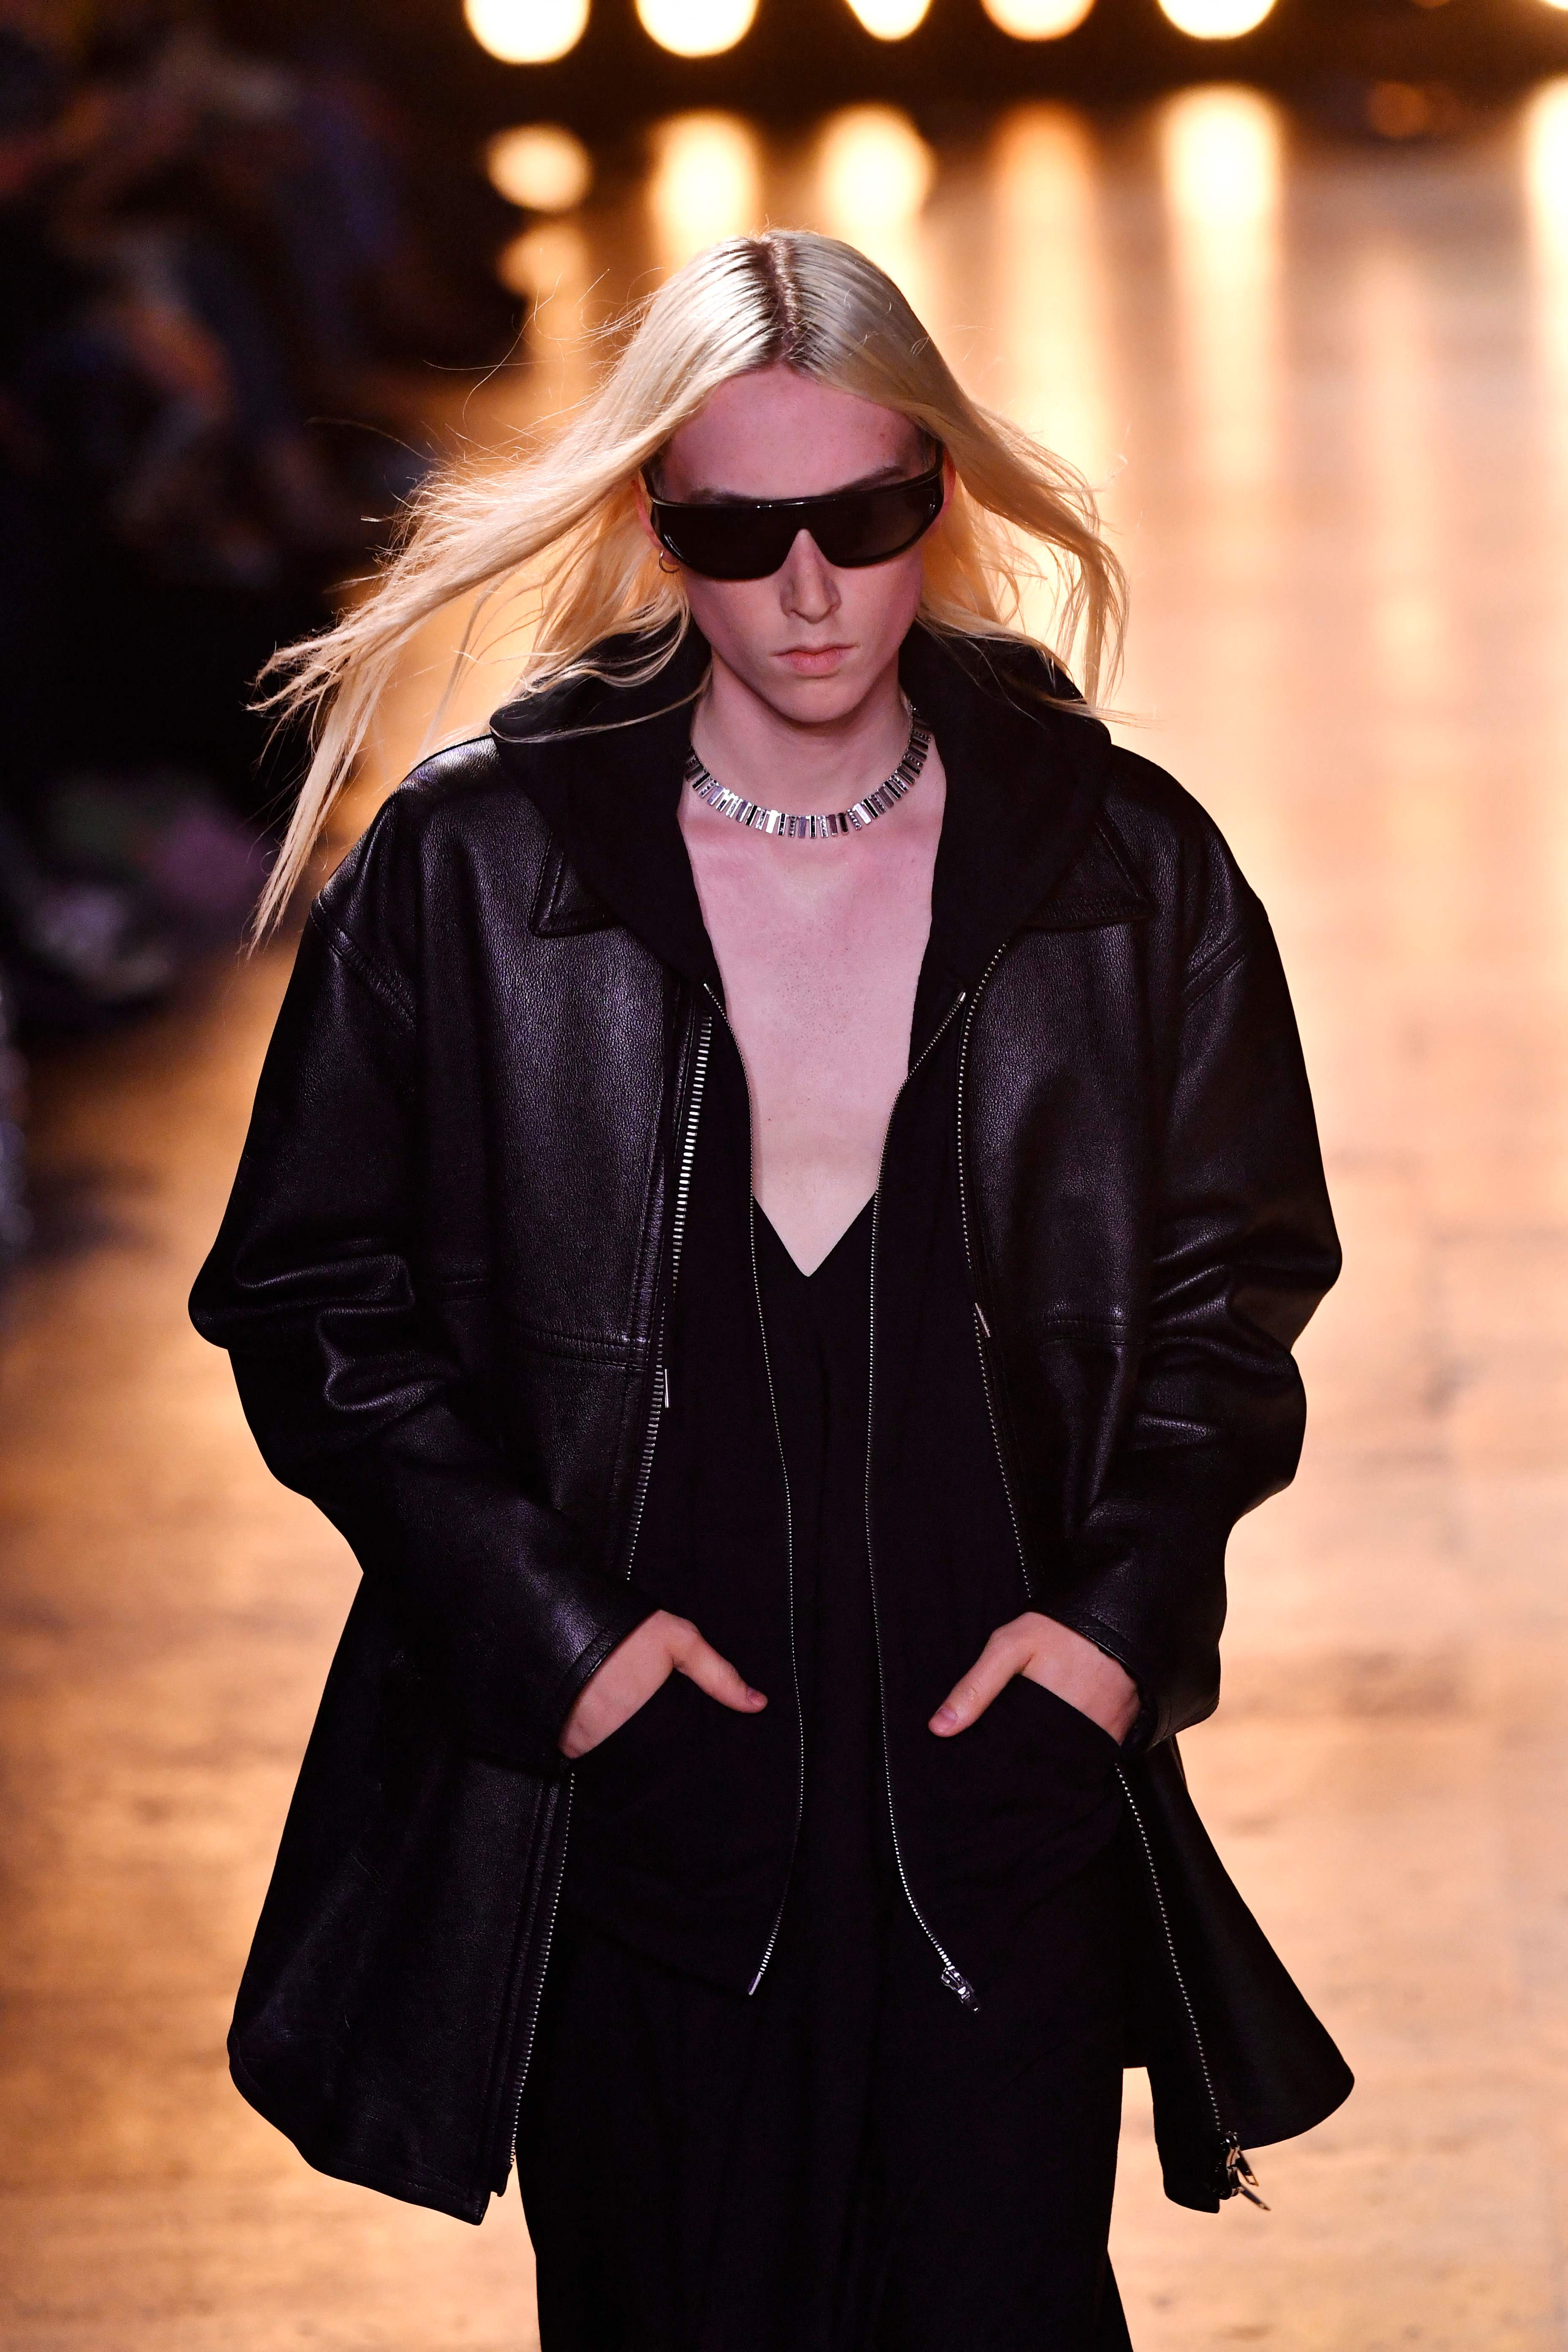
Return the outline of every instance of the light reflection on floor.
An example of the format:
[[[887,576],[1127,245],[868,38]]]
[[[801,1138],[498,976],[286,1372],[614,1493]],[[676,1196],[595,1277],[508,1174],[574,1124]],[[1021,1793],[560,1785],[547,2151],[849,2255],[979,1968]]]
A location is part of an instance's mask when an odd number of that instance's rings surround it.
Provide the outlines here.
[[[1134,583],[1126,740],[1173,768],[1219,817],[1273,913],[1296,988],[1348,1255],[1347,1277],[1304,1347],[1314,1413],[1303,1477],[1237,1538],[1226,1705],[1187,1752],[1216,1842],[1363,2075],[1356,2099],[1323,2133],[1258,2158],[1275,2212],[1190,2217],[1160,2200],[1141,2108],[1131,2110],[1116,2247],[1139,2352],[1206,2352],[1215,2345],[1529,2352],[1562,2343],[1568,1632],[1561,1534],[1568,1511],[1568,1094],[1562,1074],[1568,956],[1568,82],[1448,148],[1334,149],[1255,91],[1200,89],[1116,121],[1031,103],[938,153],[895,111],[858,108],[789,139],[709,112],[657,126],[643,181],[525,232],[508,268],[545,295],[531,359],[464,400],[462,428],[481,450],[584,394],[593,361],[576,339],[712,236],[773,220],[833,228],[895,271],[977,397],[1016,414],[1101,484]],[[58,1088],[40,1112],[40,1150],[138,1171],[130,1224],[88,1264],[41,1269],[21,1296],[6,1354],[11,1427],[0,1448],[17,1524],[22,1620],[74,1628],[70,1648],[33,1647],[14,1747],[13,1874],[27,1927],[0,1958],[11,2012],[0,2152],[20,2263],[10,2344],[125,2347],[517,2346],[527,2257],[514,2210],[473,2238],[310,2178],[227,2094],[216,2056],[225,2005],[348,1580],[337,1548],[255,1465],[222,1370],[181,1327],[177,1288],[211,1230],[279,977],[255,969],[212,1007],[94,1053],[91,1087]],[[438,630],[383,730],[381,782],[410,764],[437,692]],[[500,657],[463,688],[477,725],[510,682]],[[100,1464],[137,1465],[117,1496]],[[102,1580],[121,1613],[100,1639]]]

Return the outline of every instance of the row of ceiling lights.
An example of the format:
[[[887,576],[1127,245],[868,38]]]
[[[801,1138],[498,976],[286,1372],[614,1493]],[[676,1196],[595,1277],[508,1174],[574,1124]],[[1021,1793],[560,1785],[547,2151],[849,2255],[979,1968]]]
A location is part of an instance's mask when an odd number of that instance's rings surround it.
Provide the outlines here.
[[[1175,215],[1219,236],[1263,218],[1277,203],[1284,149],[1282,111],[1262,93],[1234,84],[1189,89],[1163,102],[1158,121],[1167,197]],[[764,147],[754,125],[733,114],[699,110],[666,118],[650,131],[648,198],[679,258],[712,238],[754,228],[764,219]],[[811,152],[816,199],[808,208],[837,233],[853,236],[908,223],[919,213],[936,178],[937,159],[905,113],[881,104],[842,108],[815,127]],[[521,209],[542,214],[571,213],[590,192],[595,167],[585,145],[563,126],[535,122],[501,131],[489,140],[484,159],[496,191]],[[1568,287],[1568,74],[1539,86],[1524,111],[1525,155],[1533,215],[1552,257],[1557,282]],[[1045,169],[1047,182],[1094,173],[1092,147],[1079,116],[1047,103],[1022,106],[1001,121],[1002,145],[1032,187],[1031,171]],[[526,232],[502,260],[502,276],[519,290],[535,289],[542,249],[537,230]],[[1421,95],[1399,84],[1377,85],[1385,97]],[[1409,135],[1412,126],[1389,123],[1384,135]]]
[[[465,0],[465,18],[475,37],[489,53],[508,63],[547,63],[562,58],[576,45],[587,26],[590,0]],[[760,0],[636,0],[637,16],[652,39],[670,53],[689,57],[716,55],[735,47],[752,27]],[[1228,39],[1253,30],[1270,13],[1275,0],[1158,0],[1163,13],[1180,31],[1198,39]],[[1095,0],[982,0],[986,15],[1003,32],[1024,40],[1047,40],[1070,33],[1088,17]],[[892,42],[912,34],[928,16],[931,0],[847,0],[862,27],[878,38]]]

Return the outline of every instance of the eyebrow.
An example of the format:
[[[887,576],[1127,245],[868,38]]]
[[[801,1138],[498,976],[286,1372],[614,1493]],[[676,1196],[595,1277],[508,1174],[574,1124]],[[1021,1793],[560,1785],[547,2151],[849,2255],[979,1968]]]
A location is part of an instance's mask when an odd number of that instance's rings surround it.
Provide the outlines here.
[[[725,506],[752,506],[760,504],[797,504],[807,499],[840,497],[904,480],[918,478],[918,474],[930,471],[930,460],[919,463],[915,476],[909,473],[901,464],[891,462],[877,470],[818,493],[805,494],[805,499],[762,500],[740,492],[702,488],[679,500],[662,499],[660,503]]]

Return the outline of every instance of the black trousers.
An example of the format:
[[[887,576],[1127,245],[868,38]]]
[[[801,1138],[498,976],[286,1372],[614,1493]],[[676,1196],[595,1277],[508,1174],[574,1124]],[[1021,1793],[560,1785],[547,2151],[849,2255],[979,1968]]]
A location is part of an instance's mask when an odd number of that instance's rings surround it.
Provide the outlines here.
[[[942,1988],[932,1951],[905,1906],[889,1909],[870,2003],[851,1957],[784,1935],[762,1988],[751,1998],[715,1990],[638,1955],[586,1924],[563,1916],[549,1973],[519,2136],[520,2183],[536,2254],[542,2352],[1131,2352],[1106,2251],[1120,2114],[1122,2054],[1122,1939],[1116,1858],[1108,1853],[1047,1898],[976,2013]],[[824,2000],[836,1968],[846,1970],[841,2008]]]

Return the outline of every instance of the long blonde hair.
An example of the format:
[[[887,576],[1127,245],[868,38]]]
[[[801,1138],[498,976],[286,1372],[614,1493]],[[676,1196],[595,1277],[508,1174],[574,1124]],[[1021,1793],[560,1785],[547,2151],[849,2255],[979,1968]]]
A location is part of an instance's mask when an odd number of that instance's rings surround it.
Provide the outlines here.
[[[946,516],[926,541],[921,618],[935,631],[1031,639],[1021,620],[1026,586],[1042,582],[1055,597],[1054,659],[1078,678],[1091,707],[1118,673],[1126,604],[1125,574],[1105,541],[1094,494],[1082,476],[1010,422],[969,400],[896,284],[852,246],[807,231],[731,237],[698,254],[627,318],[617,354],[587,400],[504,466],[453,465],[426,481],[374,587],[330,630],[279,654],[272,709],[310,721],[312,755],[285,839],[257,911],[257,937],[272,929],[307,864],[329,808],[360,757],[381,698],[416,631],[438,610],[467,597],[473,604],[455,669],[466,657],[480,616],[497,597],[527,588],[537,617],[522,681],[529,691],[593,669],[592,650],[613,634],[649,638],[647,660],[617,677],[648,678],[670,657],[689,619],[679,575],[663,572],[639,520],[637,478],[721,383],[740,373],[779,363],[905,415],[949,451],[957,482]]]

